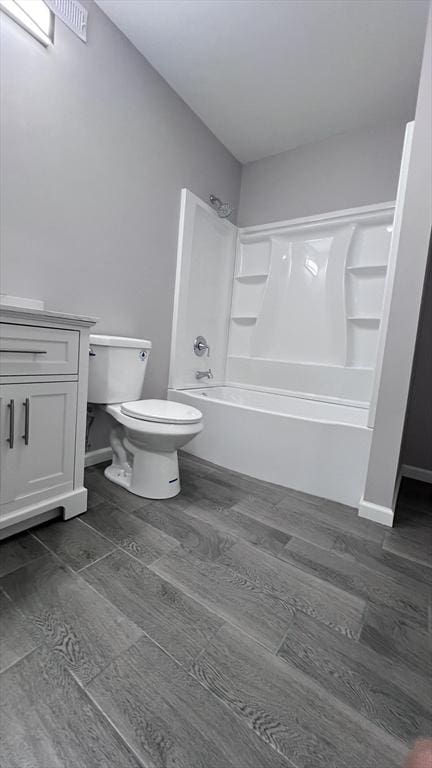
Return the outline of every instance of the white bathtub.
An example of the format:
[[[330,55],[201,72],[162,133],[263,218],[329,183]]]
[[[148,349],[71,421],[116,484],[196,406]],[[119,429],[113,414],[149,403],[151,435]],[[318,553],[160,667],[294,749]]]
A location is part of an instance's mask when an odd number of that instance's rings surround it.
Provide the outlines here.
[[[200,409],[204,417],[204,430],[186,446],[187,451],[211,462],[257,478],[356,507],[363,492],[369,455],[372,431],[367,427],[367,410],[350,406],[233,387],[216,386],[199,389],[168,390],[168,399],[192,405]]]

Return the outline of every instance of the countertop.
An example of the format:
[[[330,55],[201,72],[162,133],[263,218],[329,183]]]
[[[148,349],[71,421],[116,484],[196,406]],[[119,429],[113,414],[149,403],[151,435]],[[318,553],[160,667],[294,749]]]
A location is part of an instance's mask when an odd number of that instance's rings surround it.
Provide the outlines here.
[[[76,325],[89,327],[97,323],[99,319],[94,317],[61,312],[55,310],[39,309],[2,304],[0,304],[0,317],[3,321],[26,320],[37,322],[61,323],[63,325]]]

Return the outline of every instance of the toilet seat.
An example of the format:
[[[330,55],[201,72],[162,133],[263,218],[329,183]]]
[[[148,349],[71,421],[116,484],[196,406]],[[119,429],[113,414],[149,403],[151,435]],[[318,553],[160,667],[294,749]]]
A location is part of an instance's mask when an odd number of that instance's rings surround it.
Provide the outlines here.
[[[121,411],[124,415],[138,420],[169,424],[191,424],[200,422],[202,419],[202,413],[197,409],[178,402],[164,400],[150,399],[121,403]]]

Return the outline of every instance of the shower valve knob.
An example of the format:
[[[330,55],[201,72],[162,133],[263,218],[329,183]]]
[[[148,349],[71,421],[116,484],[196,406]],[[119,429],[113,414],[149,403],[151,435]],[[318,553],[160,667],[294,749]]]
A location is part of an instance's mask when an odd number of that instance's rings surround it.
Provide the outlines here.
[[[207,353],[208,357],[210,353],[210,348],[204,336],[199,335],[195,338],[193,347],[195,355],[202,357]]]

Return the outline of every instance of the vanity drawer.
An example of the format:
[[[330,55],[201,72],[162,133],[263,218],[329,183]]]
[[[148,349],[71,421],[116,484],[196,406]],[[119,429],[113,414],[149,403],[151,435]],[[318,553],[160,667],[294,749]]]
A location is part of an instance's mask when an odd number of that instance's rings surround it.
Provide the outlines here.
[[[53,375],[76,374],[78,369],[79,331],[56,329],[17,324],[1,323],[0,328],[0,375],[5,376]]]

